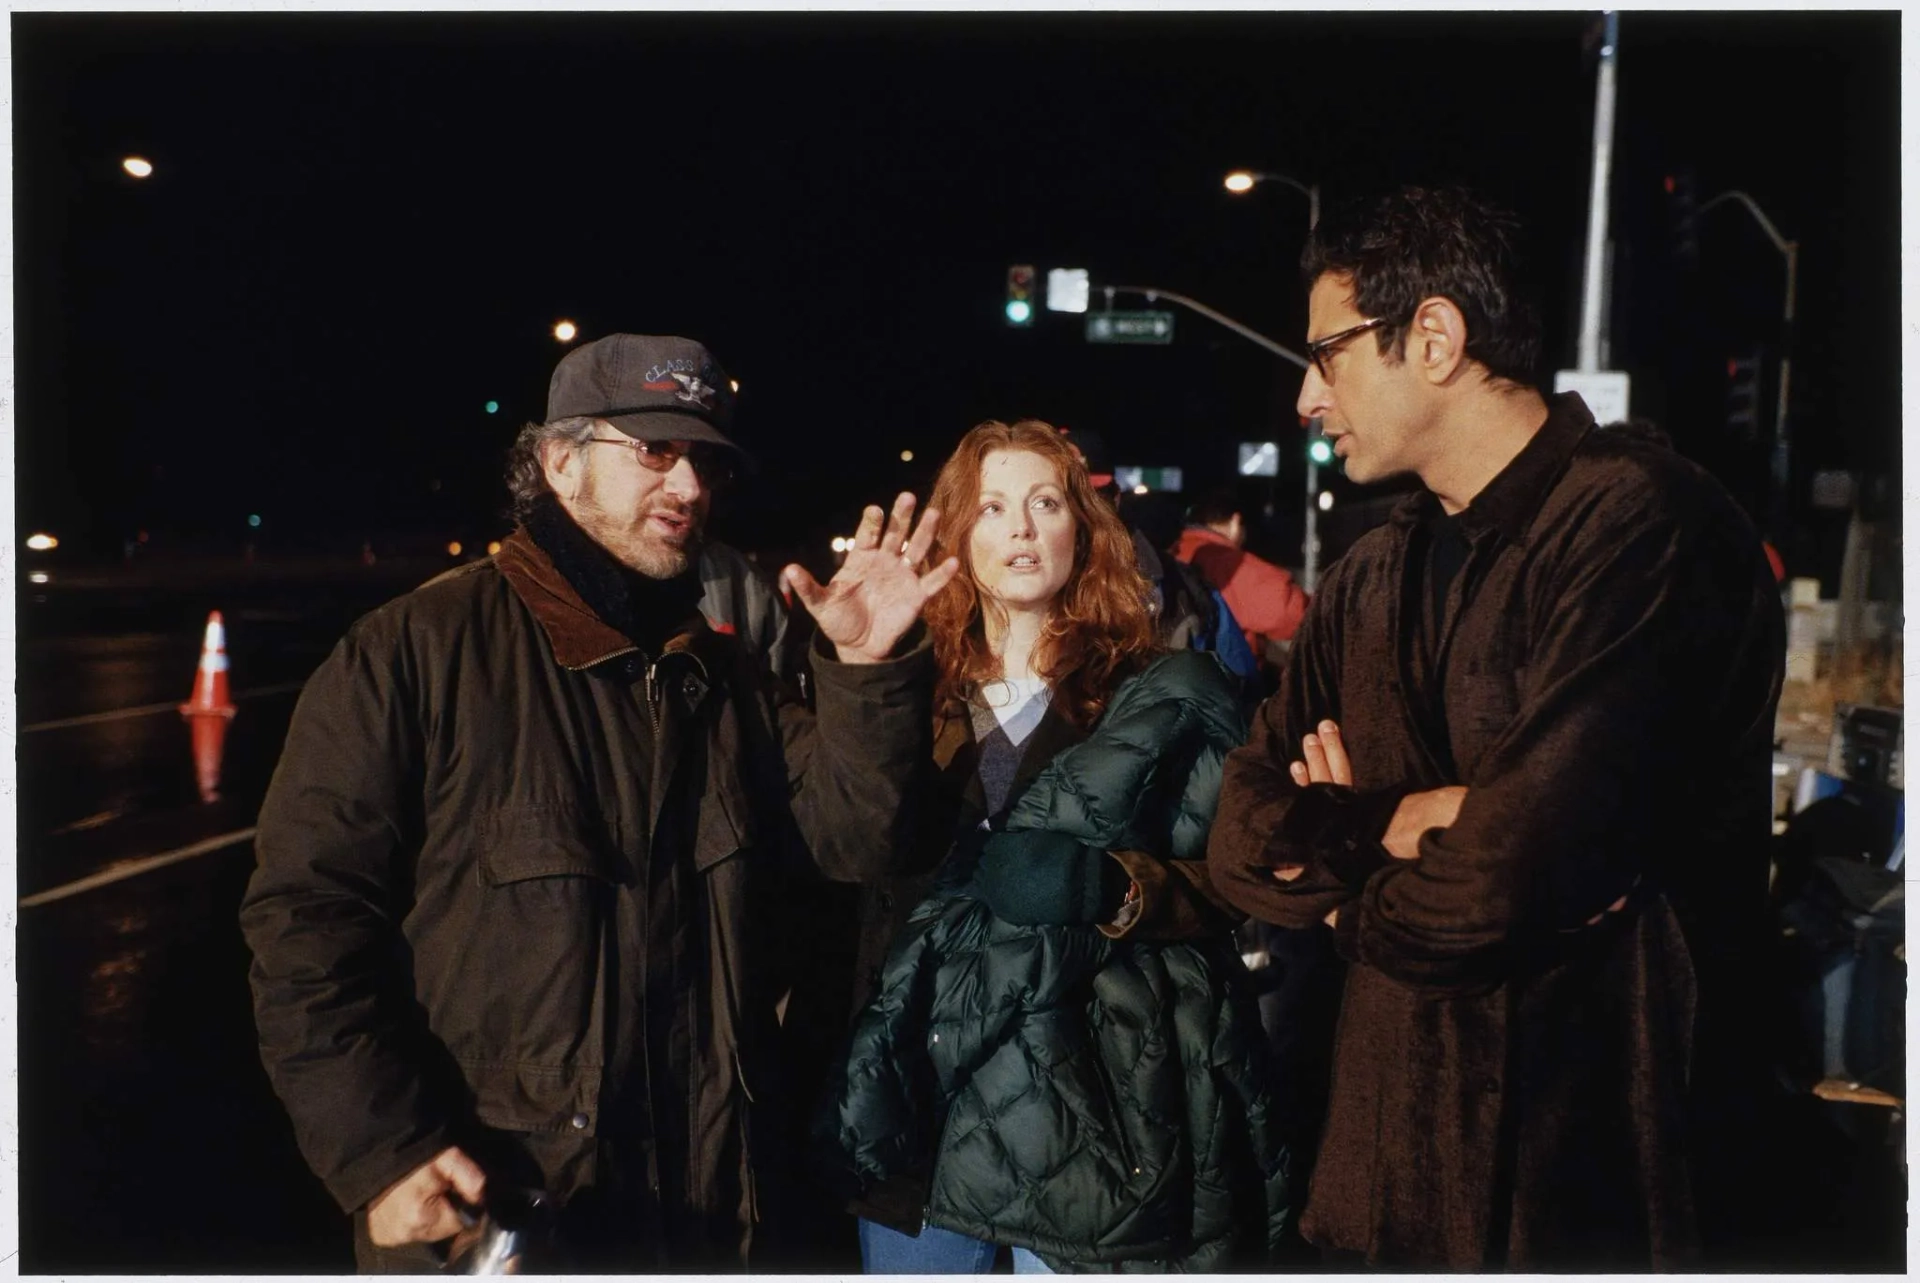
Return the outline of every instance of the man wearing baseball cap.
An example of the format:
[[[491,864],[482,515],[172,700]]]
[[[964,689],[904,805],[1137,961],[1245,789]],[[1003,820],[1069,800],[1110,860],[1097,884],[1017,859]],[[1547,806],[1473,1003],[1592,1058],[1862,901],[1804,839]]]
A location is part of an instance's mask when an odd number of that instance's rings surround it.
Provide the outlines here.
[[[795,565],[782,576],[819,625],[811,656],[817,712],[805,708],[700,616],[697,559],[711,497],[737,464],[729,380],[703,346],[683,338],[615,334],[572,350],[553,372],[546,421],[523,428],[508,461],[516,527],[494,558],[457,569],[359,620],[306,686],[259,820],[257,867],[242,907],[263,1059],[308,1161],[352,1220],[363,1270],[437,1270],[455,1236],[481,1216],[522,1231],[531,1269],[694,1272],[764,1265],[769,1163],[755,1142],[778,1133],[779,1084],[768,1061],[780,978],[762,943],[794,877],[862,881],[887,872],[913,819],[907,804],[930,753],[932,656],[907,638],[924,602],[957,572],[956,561],[924,567],[939,514],[914,522],[912,495],[866,511],[846,563],[825,588]]]

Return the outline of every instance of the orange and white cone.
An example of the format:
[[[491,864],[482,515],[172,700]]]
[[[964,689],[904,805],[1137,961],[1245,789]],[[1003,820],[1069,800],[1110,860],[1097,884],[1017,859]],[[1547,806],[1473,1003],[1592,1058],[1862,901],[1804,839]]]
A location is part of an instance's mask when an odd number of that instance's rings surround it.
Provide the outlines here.
[[[190,699],[180,707],[180,712],[190,723],[192,730],[192,748],[199,792],[204,803],[217,800],[227,726],[236,711],[230,700],[228,668],[222,615],[217,610],[210,613],[204,632],[202,650]]]

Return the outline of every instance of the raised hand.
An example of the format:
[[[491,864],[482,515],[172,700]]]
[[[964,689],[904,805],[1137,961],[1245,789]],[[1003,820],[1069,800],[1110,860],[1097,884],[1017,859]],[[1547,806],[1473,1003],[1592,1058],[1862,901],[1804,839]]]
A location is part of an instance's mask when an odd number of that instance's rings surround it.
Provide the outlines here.
[[[870,664],[885,659],[919,615],[926,601],[959,573],[959,559],[952,557],[923,574],[919,568],[931,549],[940,514],[932,508],[923,513],[917,529],[911,529],[916,499],[908,492],[897,496],[890,518],[876,505],[867,507],[843,565],[824,588],[801,565],[788,565],[781,577],[815,619],[823,636],[834,645],[841,661]]]

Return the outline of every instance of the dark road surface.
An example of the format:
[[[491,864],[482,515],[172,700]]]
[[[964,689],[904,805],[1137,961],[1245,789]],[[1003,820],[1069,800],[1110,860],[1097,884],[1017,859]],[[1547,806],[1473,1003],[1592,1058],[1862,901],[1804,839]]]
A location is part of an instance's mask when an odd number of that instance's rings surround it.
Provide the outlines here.
[[[162,590],[119,584],[22,594],[19,602],[18,915],[21,1271],[29,1273],[335,1273],[353,1269],[346,1221],[304,1165],[257,1057],[247,982],[248,957],[235,917],[254,856],[249,831],[277,758],[300,685],[355,616],[433,573],[433,565],[390,567],[335,578]],[[224,613],[235,714],[226,739],[220,801],[202,803],[196,788],[187,724],[173,708],[190,693],[207,611]],[[211,845],[204,854],[46,903],[34,897],[157,855]]]
[[[339,1273],[353,1268],[346,1221],[302,1162],[257,1057],[237,908],[253,860],[249,831],[282,743],[299,684],[359,613],[431,575],[433,565],[298,580],[144,589],[124,584],[22,592],[19,605],[18,978],[22,1273]],[[1886,1110],[1793,1101],[1779,1120],[1778,1172],[1765,1174],[1769,1220],[1742,1266],[1763,1270],[1904,1270],[1904,1156],[1889,1143]],[[221,801],[204,803],[197,797],[185,723],[171,707],[188,696],[207,611],[224,612],[236,712],[227,742]],[[204,852],[93,889],[36,902],[77,880],[199,846]]]

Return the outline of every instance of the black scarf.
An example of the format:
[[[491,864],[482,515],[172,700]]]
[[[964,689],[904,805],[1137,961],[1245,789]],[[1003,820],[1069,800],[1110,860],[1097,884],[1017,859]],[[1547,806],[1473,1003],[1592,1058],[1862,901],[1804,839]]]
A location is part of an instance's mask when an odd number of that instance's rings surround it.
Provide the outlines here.
[[[658,655],[665,641],[686,629],[697,615],[702,586],[696,569],[691,564],[687,572],[672,579],[652,579],[627,567],[585,533],[551,494],[537,499],[524,524],[528,532],[586,604],[604,622],[622,633],[649,655]]]

